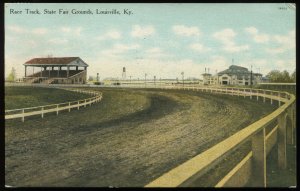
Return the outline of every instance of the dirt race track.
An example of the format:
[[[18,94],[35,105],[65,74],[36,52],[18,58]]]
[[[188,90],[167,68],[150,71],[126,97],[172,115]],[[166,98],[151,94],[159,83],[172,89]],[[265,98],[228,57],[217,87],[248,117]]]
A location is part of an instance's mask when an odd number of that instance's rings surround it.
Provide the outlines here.
[[[132,187],[145,185],[166,172],[198,154],[250,124],[268,114],[277,107],[269,104],[234,96],[213,95],[200,92],[171,90],[153,90],[95,89],[103,92],[103,101],[92,106],[70,112],[63,112],[57,116],[53,114],[47,114],[43,120],[37,116],[26,119],[23,124],[20,119],[6,121],[5,128],[5,184],[13,186],[108,186],[121,187],[128,186]]]

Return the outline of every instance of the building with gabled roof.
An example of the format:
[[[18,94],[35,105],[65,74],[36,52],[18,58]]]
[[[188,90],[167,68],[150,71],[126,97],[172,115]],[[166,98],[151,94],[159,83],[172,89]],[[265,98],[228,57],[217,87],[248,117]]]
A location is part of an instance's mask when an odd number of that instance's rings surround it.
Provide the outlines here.
[[[87,74],[87,70],[88,64],[83,61],[80,57],[48,57],[44,58],[34,58],[24,63],[25,68],[25,72],[24,81],[28,83],[40,83],[51,84],[55,83],[64,84],[82,84],[86,83]],[[31,68],[32,70],[31,74],[29,74]]]
[[[211,74],[207,74],[203,75],[203,82],[206,82],[207,85],[211,84],[218,85],[250,85],[252,81],[252,85],[259,83],[262,81],[262,74],[257,73],[253,73],[247,69],[247,68],[235,65],[231,65],[228,69],[225,70],[220,72],[213,76]],[[251,79],[252,76],[252,80]]]

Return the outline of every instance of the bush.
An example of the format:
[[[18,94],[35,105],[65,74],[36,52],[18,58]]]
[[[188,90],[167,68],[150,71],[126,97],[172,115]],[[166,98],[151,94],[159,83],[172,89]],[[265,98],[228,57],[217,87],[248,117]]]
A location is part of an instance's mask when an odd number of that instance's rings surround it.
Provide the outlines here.
[[[94,82],[94,85],[103,85],[103,83],[99,82]]]

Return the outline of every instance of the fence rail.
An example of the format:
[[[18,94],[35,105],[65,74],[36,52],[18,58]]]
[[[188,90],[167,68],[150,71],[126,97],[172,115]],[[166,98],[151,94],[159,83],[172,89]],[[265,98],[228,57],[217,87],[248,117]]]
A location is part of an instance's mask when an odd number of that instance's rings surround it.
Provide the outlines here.
[[[102,98],[102,93],[100,92],[94,91],[90,91],[79,89],[61,88],[60,86],[59,90],[60,89],[77,92],[78,93],[82,93],[91,95],[94,97],[79,100],[61,103],[55,104],[46,105],[34,107],[24,108],[19,109],[5,110],[5,119],[10,119],[21,118],[24,123],[25,117],[36,115],[41,115],[42,119],[44,116],[44,114],[49,113],[56,112],[57,116],[58,115],[60,111],[66,110],[71,111],[71,109],[76,108],[79,110],[80,107],[85,107],[94,103],[99,102]]]
[[[188,186],[196,181],[206,172],[211,169],[217,164],[237,149],[247,141],[251,141],[251,151],[227,174],[214,186],[219,187],[237,187],[244,186],[250,179],[254,187],[266,187],[266,157],[274,145],[277,144],[278,156],[278,165],[280,169],[286,169],[287,165],[287,144],[295,144],[296,112],[295,96],[287,92],[276,91],[263,89],[240,88],[230,87],[216,87],[194,86],[176,86],[172,85],[166,86],[146,85],[138,86],[126,85],[124,86],[110,86],[108,87],[127,88],[148,88],[199,91],[215,94],[225,94],[233,96],[237,96],[258,101],[261,100],[266,103],[274,104],[276,100],[279,106],[275,111],[263,118],[255,122],[210,148],[159,177],[146,185],[145,187],[169,187]],[[266,128],[276,121],[276,124],[267,135]],[[79,87],[106,87],[108,86],[82,85]],[[287,120],[291,120],[291,125],[287,127]],[[77,106],[81,104],[77,103]]]
[[[169,187],[188,186],[194,183],[205,173],[246,142],[251,141],[252,145],[251,150],[233,169],[214,186],[218,187],[227,186],[234,187],[243,186],[251,179],[252,185],[258,187],[266,187],[266,156],[274,145],[278,143],[278,165],[280,169],[286,169],[287,163],[287,144],[295,144],[294,137],[294,130],[296,126],[295,108],[295,96],[286,92],[258,89],[242,88],[192,87],[179,87],[169,86],[162,89],[178,89],[198,91],[213,93],[217,93],[246,97],[257,100],[262,99],[265,103],[267,98],[272,105],[277,100],[279,108],[267,116],[251,124],[233,135],[173,169],[146,185],[145,187]],[[276,120],[277,122],[276,126],[266,135],[266,127]],[[286,125],[288,115],[291,121],[291,126]]]

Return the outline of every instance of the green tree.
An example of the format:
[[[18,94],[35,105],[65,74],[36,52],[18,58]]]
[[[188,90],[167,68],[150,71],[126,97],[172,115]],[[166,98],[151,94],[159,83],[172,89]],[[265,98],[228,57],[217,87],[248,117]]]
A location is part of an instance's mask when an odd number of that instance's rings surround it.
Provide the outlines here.
[[[12,67],[11,71],[6,80],[10,82],[14,82],[16,79],[16,69],[15,71],[14,67]]]
[[[294,71],[291,75],[291,81],[295,83],[296,81],[296,71]]]
[[[284,70],[281,74],[281,79],[282,77],[281,82],[283,82],[287,83],[291,82],[290,76],[288,71]]]
[[[276,82],[280,81],[281,75],[280,71],[278,70],[273,70],[269,72],[266,77],[268,78],[270,82]]]
[[[273,70],[267,74],[268,79],[269,77],[270,82],[283,83],[288,83],[293,82],[293,78],[292,76],[293,74],[290,76],[289,72],[285,70],[281,72],[278,70]]]

